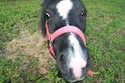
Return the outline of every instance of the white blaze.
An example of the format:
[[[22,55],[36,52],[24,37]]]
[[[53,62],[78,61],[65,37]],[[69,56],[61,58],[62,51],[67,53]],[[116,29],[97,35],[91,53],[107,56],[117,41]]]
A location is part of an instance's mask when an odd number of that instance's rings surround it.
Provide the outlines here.
[[[71,0],[63,0],[59,2],[56,7],[59,14],[63,19],[64,20],[66,20],[66,24],[68,25],[68,20],[67,22],[68,18],[67,20],[68,14],[72,8],[73,6],[73,2],[72,4]]]
[[[72,44],[74,51],[73,53],[75,54],[71,55],[70,67],[73,69],[73,74],[74,74],[76,78],[80,78],[80,77],[82,74],[82,68],[84,68],[85,67],[87,63],[81,56],[81,54],[83,54],[82,50],[79,43],[74,34],[71,34],[69,37],[70,43]]]

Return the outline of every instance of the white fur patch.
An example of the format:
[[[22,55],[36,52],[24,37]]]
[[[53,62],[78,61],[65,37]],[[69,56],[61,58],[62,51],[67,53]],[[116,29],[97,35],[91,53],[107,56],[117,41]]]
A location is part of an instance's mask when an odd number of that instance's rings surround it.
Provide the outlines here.
[[[72,0],[63,0],[59,2],[56,7],[59,14],[65,21],[66,19],[66,23],[68,26],[68,21],[67,20],[68,14],[72,8],[73,4],[71,1]]]
[[[80,78],[80,77],[82,74],[82,68],[84,68],[85,67],[87,63],[81,56],[81,54],[83,54],[82,50],[78,41],[76,38],[76,36],[72,33],[71,35],[70,33],[69,40],[70,42],[73,47],[74,51],[73,54],[74,52],[73,56],[71,53],[71,57],[70,66],[73,70],[73,74],[74,74],[76,78]]]

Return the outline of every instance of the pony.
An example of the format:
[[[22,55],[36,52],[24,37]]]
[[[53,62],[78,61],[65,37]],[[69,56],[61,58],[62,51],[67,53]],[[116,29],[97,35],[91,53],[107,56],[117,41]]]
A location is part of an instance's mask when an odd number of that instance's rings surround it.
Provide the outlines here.
[[[84,36],[86,28],[86,24],[87,10],[85,6],[82,2],[82,0],[44,0],[42,6],[40,21],[40,25],[41,31],[43,36],[47,36],[48,42],[48,47],[50,52],[55,59],[59,70],[59,76],[63,77],[66,81],[71,82],[79,81],[83,80],[86,76],[87,72],[90,68],[91,64],[91,60],[89,52],[86,46],[85,36]]]

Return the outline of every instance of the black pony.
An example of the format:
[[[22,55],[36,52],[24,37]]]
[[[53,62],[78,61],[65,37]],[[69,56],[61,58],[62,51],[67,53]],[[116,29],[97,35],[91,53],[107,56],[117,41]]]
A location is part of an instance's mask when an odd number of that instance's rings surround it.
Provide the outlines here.
[[[41,17],[40,22],[42,33],[45,37],[46,34],[47,36],[49,35],[48,39],[48,43],[49,47],[51,53],[54,57],[56,59],[60,74],[66,81],[71,82],[79,81],[84,79],[88,70],[89,70],[91,63],[90,56],[85,44],[85,39],[83,39],[86,28],[86,19],[87,11],[81,0],[44,0],[42,7]],[[56,36],[51,42],[51,34],[52,34],[57,31],[59,33]],[[62,34],[59,34],[62,32],[59,32],[59,31],[66,31]],[[80,32],[81,30],[81,34]]]

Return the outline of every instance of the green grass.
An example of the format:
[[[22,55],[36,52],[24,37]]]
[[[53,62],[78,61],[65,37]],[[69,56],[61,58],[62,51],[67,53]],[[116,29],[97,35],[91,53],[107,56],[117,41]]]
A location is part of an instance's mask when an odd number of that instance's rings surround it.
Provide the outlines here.
[[[125,14],[125,9],[124,11],[125,5],[122,4],[125,2],[125,1],[121,0],[118,1],[114,0],[108,0],[100,1],[98,0],[94,1],[90,0],[92,1],[85,1],[86,6],[88,9],[87,28],[86,35],[88,47],[93,58],[93,63],[92,68],[95,72],[96,71],[101,73],[99,75],[95,75],[94,78],[87,79],[86,83],[95,83],[98,81],[101,83],[124,83],[125,81],[125,63],[124,65],[125,59],[125,51],[124,53],[125,47],[125,37],[124,39],[125,33],[125,24],[124,26],[125,20],[124,22],[125,17],[124,12]]]
[[[20,54],[15,60],[9,60],[7,57],[9,56],[2,56],[5,54],[6,50],[6,43],[16,38],[19,38],[19,31],[27,29],[29,32],[34,33],[38,28],[39,21],[40,9],[41,1],[39,0],[35,1],[31,0],[29,1],[25,1],[19,0],[21,1],[0,2],[0,83],[8,83],[10,82],[15,83],[32,82],[40,77],[40,74],[38,72],[38,67],[36,66],[38,62],[36,57],[34,60],[33,57],[29,58],[31,56],[25,55]],[[21,65],[16,65],[15,63],[19,63]],[[28,68],[26,69],[22,68],[26,66]],[[32,75],[31,73],[32,71]],[[24,61],[25,60],[27,61]],[[16,74],[18,75],[15,75]]]
[[[100,73],[93,76],[95,77],[91,77],[87,76],[87,78],[82,82],[89,83],[125,83],[125,4],[124,6],[125,1],[123,0],[84,0],[84,3],[88,11],[87,20],[87,27],[86,32],[87,46],[89,49],[93,60],[91,70],[95,71]],[[7,0],[2,0],[7,2],[0,2],[0,57],[4,54],[6,46],[6,42],[8,42],[14,39],[19,37],[19,34],[20,30],[26,29],[30,31],[32,33],[34,33],[38,28],[39,21],[41,0],[23,1],[22,0],[16,1],[18,0],[8,2]],[[7,59],[7,56],[3,57],[0,58],[0,82],[6,83],[11,81],[13,83],[17,83],[21,82],[21,83],[25,82],[34,83],[32,82],[39,83],[67,83],[63,80],[58,80],[56,76],[57,74],[57,68],[55,67],[50,69],[49,75],[45,76],[41,76],[38,71],[37,66],[37,59],[32,59],[28,57],[25,59],[31,62],[25,63],[27,62],[20,62],[24,59],[22,58],[26,55],[20,55],[20,57],[15,60],[11,60]],[[24,71],[19,69],[20,68],[27,63],[28,69]]]

